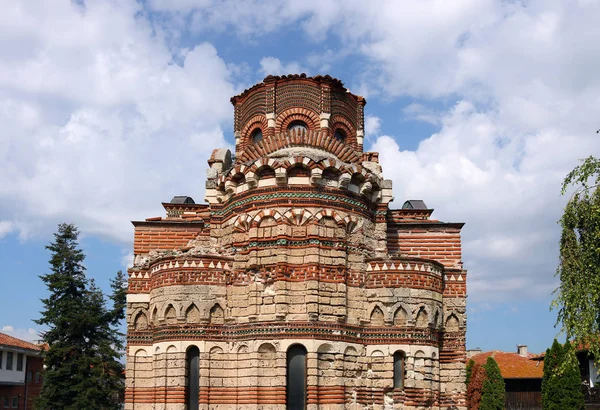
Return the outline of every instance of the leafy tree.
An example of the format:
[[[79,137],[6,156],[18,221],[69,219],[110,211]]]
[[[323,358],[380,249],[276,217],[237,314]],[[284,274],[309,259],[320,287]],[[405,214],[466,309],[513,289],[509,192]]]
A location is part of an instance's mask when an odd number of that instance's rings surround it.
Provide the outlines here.
[[[560,244],[560,257],[557,275],[560,279],[560,284],[556,292],[556,298],[551,305],[558,310],[557,323],[561,323],[569,341],[572,337],[579,343],[586,345],[595,357],[600,357],[600,293],[600,160],[590,156],[568,174],[562,185],[562,195],[566,194],[572,184],[577,188],[566,205],[560,222],[562,229]]]
[[[46,285],[50,294],[48,298],[42,300],[44,309],[36,323],[47,326],[48,330],[43,335],[43,340],[50,346],[44,353],[44,384],[36,407],[42,409],[71,409],[108,410],[120,408],[119,398],[123,389],[122,377],[123,366],[119,361],[123,347],[122,335],[115,330],[124,315],[125,295],[123,274],[119,272],[111,284],[113,305],[112,309],[107,309],[103,294],[94,283],[86,278],[83,262],[86,257],[78,247],[78,229],[72,224],[60,224],[52,242],[46,247],[51,253],[51,272],[40,277]]]
[[[487,360],[483,367],[485,369],[487,377],[483,384],[481,400],[480,410],[504,410],[505,406],[505,384],[498,365],[494,358],[490,356]]]
[[[471,373],[467,387],[467,406],[469,410],[478,410],[480,407],[484,383],[487,378],[487,376],[485,368],[479,364],[471,360],[472,363],[471,368]]]
[[[563,346],[555,339],[551,348],[547,350],[544,359],[544,373],[542,383],[542,406],[544,410],[580,410],[585,408],[584,398],[581,388],[580,372],[574,350],[570,342]]]

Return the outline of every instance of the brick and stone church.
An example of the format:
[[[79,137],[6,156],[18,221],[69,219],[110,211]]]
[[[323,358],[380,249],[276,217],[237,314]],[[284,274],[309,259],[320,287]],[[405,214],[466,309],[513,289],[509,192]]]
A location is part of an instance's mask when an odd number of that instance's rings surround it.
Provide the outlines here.
[[[308,77],[304,75],[270,76],[231,100],[234,108],[235,154],[226,149],[215,149],[208,163],[205,204],[196,204],[191,197],[176,197],[164,204],[165,216],[135,222],[134,266],[129,270],[126,409],[144,410],[251,409],[465,409],[466,272],[461,263],[461,223],[446,223],[430,218],[433,211],[420,200],[406,200],[400,209],[391,209],[393,183],[385,179],[376,152],[363,152],[365,99],[346,90],[341,81],[327,76]]]

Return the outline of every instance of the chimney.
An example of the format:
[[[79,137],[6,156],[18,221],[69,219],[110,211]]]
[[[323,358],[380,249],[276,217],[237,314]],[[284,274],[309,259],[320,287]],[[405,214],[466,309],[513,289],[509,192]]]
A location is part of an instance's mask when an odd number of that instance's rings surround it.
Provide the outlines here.
[[[528,356],[528,352],[527,345],[517,345],[517,353],[522,357],[526,357]]]
[[[469,359],[478,354],[482,353],[482,349],[478,347],[477,347],[474,349],[467,350],[467,358]]]

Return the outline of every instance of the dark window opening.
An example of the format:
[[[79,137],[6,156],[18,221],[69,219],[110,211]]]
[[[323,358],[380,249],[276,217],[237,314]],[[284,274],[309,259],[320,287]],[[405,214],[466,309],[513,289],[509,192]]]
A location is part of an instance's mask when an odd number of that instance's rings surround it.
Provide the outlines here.
[[[301,165],[296,165],[289,169],[287,173],[288,177],[310,177],[311,173],[310,169]]]
[[[13,352],[7,352],[6,359],[6,370],[12,370],[13,368]]]
[[[18,397],[12,397],[12,408],[18,408]]]
[[[259,170],[257,174],[259,180],[260,179],[275,178],[275,171],[272,167],[265,166]]]
[[[328,180],[338,180],[339,176],[340,176],[340,172],[333,168],[326,168],[322,173],[322,178]]]
[[[302,121],[298,120],[294,120],[296,121],[292,121],[288,126],[288,130],[291,131],[301,130],[304,131],[308,130],[308,127],[306,123]]]
[[[30,369],[27,373],[27,382],[32,382],[33,380],[33,373]]]
[[[3,351],[0,350],[0,369],[2,369],[3,361]]]
[[[186,404],[187,402],[186,410],[199,410],[199,380],[200,376],[199,371],[199,349],[195,346],[191,346],[186,353],[186,377],[187,381],[186,386]]]
[[[257,128],[253,130],[251,134],[251,139],[253,143],[256,143],[262,140],[263,138],[263,134],[261,129],[259,128]]]
[[[334,138],[339,141],[342,142],[344,142],[345,141],[347,136],[346,135],[345,131],[342,131],[344,130],[337,128],[334,133]]]
[[[36,372],[35,375],[35,383],[40,383],[41,381],[41,374],[40,372]]]
[[[23,371],[24,355],[21,353],[20,352],[17,356],[17,363],[16,370],[19,371]]]
[[[287,410],[305,410],[306,406],[306,356],[307,352],[303,345],[293,345],[288,349],[287,356],[287,389],[286,393],[287,405]]]
[[[394,389],[404,389],[405,369],[405,354],[400,351],[395,352],[393,357],[394,365],[393,371],[394,377]]]

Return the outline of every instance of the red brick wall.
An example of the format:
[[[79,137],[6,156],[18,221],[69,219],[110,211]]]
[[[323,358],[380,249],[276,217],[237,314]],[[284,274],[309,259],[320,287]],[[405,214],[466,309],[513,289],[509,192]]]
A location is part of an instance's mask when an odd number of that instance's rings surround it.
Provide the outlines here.
[[[134,255],[146,253],[152,250],[168,250],[177,249],[186,246],[190,240],[194,239],[201,233],[202,227],[197,224],[189,223],[162,223],[158,222],[156,223],[140,224],[136,226],[134,237]]]
[[[447,267],[460,267],[462,258],[460,230],[460,226],[453,224],[437,224],[431,227],[432,223],[425,222],[421,224],[390,224],[388,227],[388,248],[390,253],[400,252],[401,256],[414,257],[434,260],[441,263]]]

